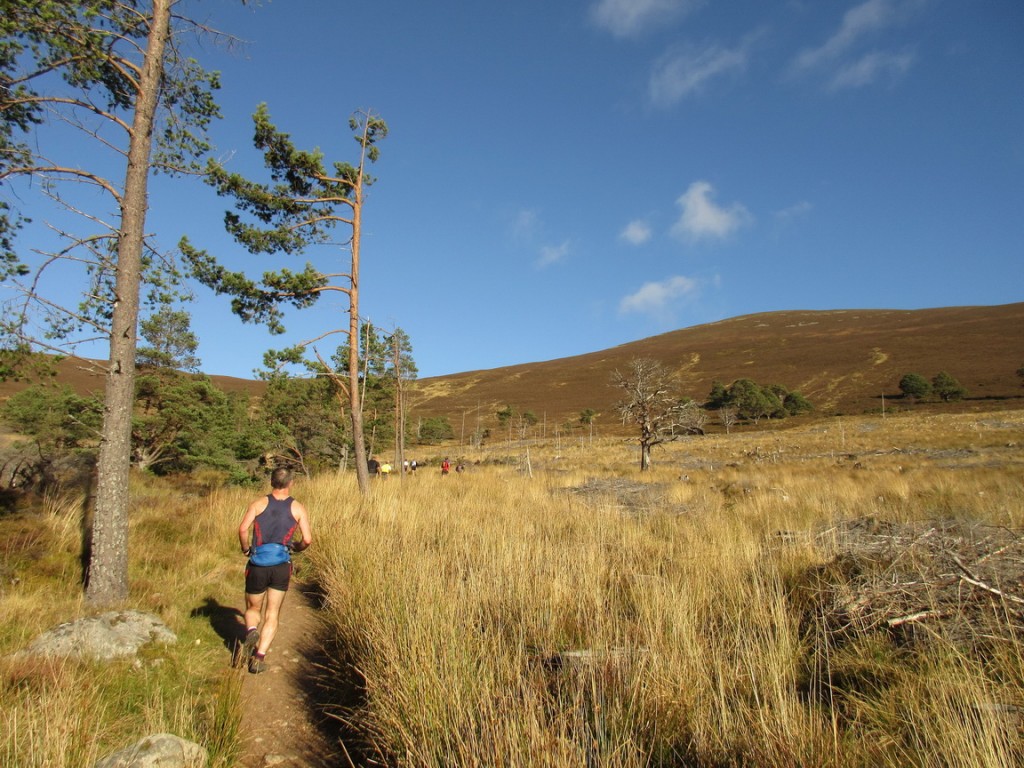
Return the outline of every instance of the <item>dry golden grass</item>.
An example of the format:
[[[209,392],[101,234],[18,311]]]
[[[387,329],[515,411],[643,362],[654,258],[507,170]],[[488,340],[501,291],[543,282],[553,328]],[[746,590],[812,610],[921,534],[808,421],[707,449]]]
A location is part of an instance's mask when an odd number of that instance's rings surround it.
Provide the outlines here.
[[[130,566],[131,597],[127,606],[157,613],[179,637],[174,645],[144,648],[138,659],[103,664],[68,660],[22,660],[11,656],[44,631],[91,612],[82,599],[80,562],[82,499],[74,494],[45,500],[42,514],[0,520],[5,546],[0,555],[0,763],[21,768],[80,768],[151,733],[172,732],[205,745],[211,754],[210,766],[232,766],[237,753],[240,681],[225,665],[225,644],[215,630],[217,614],[227,615],[238,600],[237,540],[229,547],[237,520],[211,513],[211,505],[238,504],[233,491],[207,500],[186,497],[170,487],[137,478],[133,482]]]
[[[416,477],[380,483],[369,501],[359,502],[349,481],[314,484],[308,492],[318,531],[314,558],[339,648],[339,669],[355,668],[364,691],[363,705],[345,713],[382,758],[404,765],[994,765],[1021,759],[1022,648],[1013,632],[981,653],[941,639],[921,648],[904,648],[882,630],[845,641],[815,628],[795,590],[807,587],[806,575],[831,560],[840,543],[821,532],[841,522],[862,519],[901,521],[953,518],[1021,529],[1024,495],[1020,487],[1021,451],[1024,424],[1018,412],[982,424],[976,417],[852,419],[795,432],[687,440],[659,453],[655,470],[640,477],[630,446],[574,447],[560,455],[533,445],[529,462],[497,463],[493,454],[458,477],[422,470]],[[1003,603],[1008,626],[1020,621],[1016,605]]]
[[[641,475],[635,445],[619,440],[524,446],[499,442],[479,452],[465,451],[467,472],[442,478],[434,466],[377,483],[370,498],[361,499],[350,476],[301,479],[294,492],[312,512],[315,544],[300,563],[322,586],[327,645],[335,654],[325,688],[359,684],[357,703],[324,705],[352,726],[350,751],[403,766],[906,766],[1006,766],[1023,761],[1024,651],[1019,637],[1024,570],[1011,571],[1024,526],[1024,412],[983,415],[844,417],[789,430],[687,439],[655,451],[653,471]],[[51,499],[40,516],[0,519],[0,765],[79,767],[156,729],[173,731],[210,747],[214,766],[230,766],[238,752],[238,678],[224,669],[226,650],[213,626],[240,606],[235,526],[253,490],[218,490],[203,498],[136,478],[132,514],[131,605],[159,613],[180,637],[176,645],[144,652],[141,664],[13,663],[7,657],[45,629],[88,611],[79,598],[80,498]],[[953,553],[994,593],[958,578],[922,593],[899,581],[903,602],[866,601],[879,579],[932,578]],[[885,611],[914,602],[936,616],[887,627]],[[910,531],[913,541],[884,560],[873,547]]]

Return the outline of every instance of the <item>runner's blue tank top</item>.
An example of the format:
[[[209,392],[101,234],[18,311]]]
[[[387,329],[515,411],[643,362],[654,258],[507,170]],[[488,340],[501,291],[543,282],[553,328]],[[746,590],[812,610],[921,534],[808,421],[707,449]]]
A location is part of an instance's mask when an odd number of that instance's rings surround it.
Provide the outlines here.
[[[255,518],[253,533],[253,545],[257,546],[268,543],[288,544],[293,536],[297,523],[291,513],[292,497],[280,500],[268,494],[268,504],[264,511]]]

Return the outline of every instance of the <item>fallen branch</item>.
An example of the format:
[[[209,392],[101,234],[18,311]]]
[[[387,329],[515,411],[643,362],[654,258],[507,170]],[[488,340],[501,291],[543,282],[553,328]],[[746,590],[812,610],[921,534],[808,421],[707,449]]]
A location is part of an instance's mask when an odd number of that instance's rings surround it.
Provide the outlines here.
[[[954,562],[960,569],[963,573],[960,578],[970,584],[999,597],[1002,599],[1010,601],[1020,605],[1024,605],[1024,599],[1011,595],[989,585],[979,579],[961,562],[957,556],[953,555],[952,558]]]
[[[887,620],[887,624],[889,628],[894,628],[905,624],[919,621],[934,617],[940,617],[943,615],[941,611],[935,610],[926,610],[900,617]]]

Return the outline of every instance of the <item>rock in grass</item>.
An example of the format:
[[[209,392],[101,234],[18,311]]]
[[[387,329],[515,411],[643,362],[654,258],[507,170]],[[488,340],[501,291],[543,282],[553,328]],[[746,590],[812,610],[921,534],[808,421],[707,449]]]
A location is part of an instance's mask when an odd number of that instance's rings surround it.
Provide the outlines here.
[[[62,624],[38,637],[19,655],[32,656],[64,657],[105,661],[135,655],[141,647],[153,642],[172,643],[176,641],[176,636],[157,616],[136,610],[111,612]]]
[[[132,746],[108,756],[95,763],[94,768],[203,768],[207,765],[208,757],[206,750],[198,744],[186,740],[172,734],[163,733],[149,736],[141,740]]]

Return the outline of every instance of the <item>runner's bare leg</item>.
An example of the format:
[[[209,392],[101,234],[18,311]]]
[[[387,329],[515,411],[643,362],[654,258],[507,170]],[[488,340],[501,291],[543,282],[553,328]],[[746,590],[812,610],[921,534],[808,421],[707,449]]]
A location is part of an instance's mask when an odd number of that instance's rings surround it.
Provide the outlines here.
[[[266,601],[264,622],[260,632],[260,640],[257,652],[264,655],[268,652],[278,628],[281,607],[287,592],[268,588],[266,592]]]

